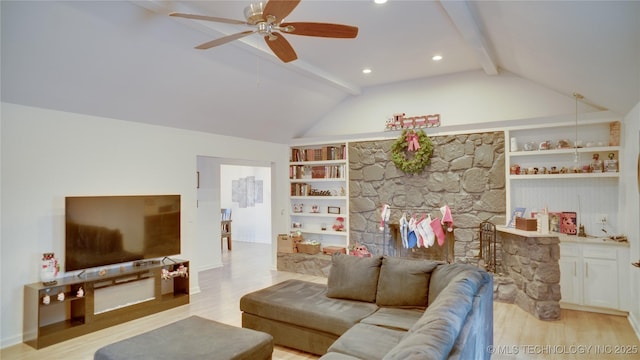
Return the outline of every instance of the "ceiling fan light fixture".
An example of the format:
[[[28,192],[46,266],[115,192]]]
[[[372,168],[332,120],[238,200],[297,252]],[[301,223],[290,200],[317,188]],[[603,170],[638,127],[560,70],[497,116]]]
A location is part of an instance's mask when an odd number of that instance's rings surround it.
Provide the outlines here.
[[[264,20],[263,15],[264,8],[267,2],[254,2],[244,8],[244,16],[248,23],[254,25]]]
[[[370,68],[364,68],[362,71],[363,74],[368,74],[372,73],[372,69]]]
[[[443,56],[441,55],[434,55],[432,58],[433,61],[439,61],[443,59]]]

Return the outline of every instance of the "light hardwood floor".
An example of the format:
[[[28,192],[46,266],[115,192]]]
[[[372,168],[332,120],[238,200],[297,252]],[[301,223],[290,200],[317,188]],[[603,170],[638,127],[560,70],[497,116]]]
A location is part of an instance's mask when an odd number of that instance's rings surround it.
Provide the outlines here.
[[[27,360],[56,359],[92,359],[94,352],[100,347],[193,315],[200,316],[236,326],[241,326],[241,314],[239,310],[239,298],[247,293],[287,279],[295,278],[317,282],[326,282],[326,278],[270,270],[270,245],[234,242],[233,251],[224,250],[223,257],[224,267],[200,272],[199,277],[201,292],[192,296],[190,304],[83,336],[36,351],[28,345],[20,344],[3,349],[0,353],[1,360],[23,359]],[[494,344],[501,354],[496,353],[492,358],[497,360],[508,359],[640,359],[640,342],[625,317],[566,310],[562,310],[560,321],[539,321],[513,304],[494,303]],[[316,356],[281,347],[276,347],[273,358],[286,360],[293,359],[318,359]],[[616,346],[628,346],[633,352],[633,345],[636,349],[635,354],[623,355],[606,354],[617,350]]]

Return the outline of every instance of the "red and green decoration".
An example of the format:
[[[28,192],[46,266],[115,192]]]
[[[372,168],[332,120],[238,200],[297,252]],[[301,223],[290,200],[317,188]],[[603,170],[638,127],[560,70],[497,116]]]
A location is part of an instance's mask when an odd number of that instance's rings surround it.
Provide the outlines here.
[[[421,173],[430,162],[433,146],[431,141],[424,131],[420,130],[417,131],[408,129],[403,131],[402,135],[394,142],[391,148],[392,160],[398,169],[406,173],[414,174]]]

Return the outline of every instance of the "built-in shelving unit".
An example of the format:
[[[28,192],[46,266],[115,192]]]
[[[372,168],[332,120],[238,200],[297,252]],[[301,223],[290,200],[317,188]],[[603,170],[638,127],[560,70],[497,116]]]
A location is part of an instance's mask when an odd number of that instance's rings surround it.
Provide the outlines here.
[[[621,124],[614,119],[603,119],[591,118],[577,124],[569,122],[540,126],[533,125],[526,128],[510,129],[505,131],[505,157],[507,220],[509,222],[513,209],[525,207],[527,213],[547,208],[551,211],[573,211],[578,213],[578,222],[585,225],[588,234],[598,236],[603,235],[595,220],[598,214],[607,214],[612,221],[608,230],[615,234],[615,217],[618,212],[618,182],[620,175],[625,169],[619,168],[620,160],[623,156],[623,151],[615,134]],[[604,166],[610,155],[615,159],[615,168],[592,171],[592,164],[595,153]],[[513,138],[516,144],[511,144]]]
[[[165,260],[167,264],[159,261],[118,267],[108,271],[61,278],[53,285],[44,285],[42,282],[24,285],[23,342],[38,349],[111,326],[189,303],[189,283],[188,272],[189,262],[182,260]]]
[[[338,246],[347,247],[349,243],[348,194],[348,168],[347,149],[345,143],[333,143],[331,144],[322,144],[304,145],[291,147],[291,154],[289,168],[289,176],[291,189],[290,196],[290,232],[295,233],[300,232],[304,240],[317,241],[323,246]],[[332,230],[338,216],[343,219],[343,229],[339,231]]]

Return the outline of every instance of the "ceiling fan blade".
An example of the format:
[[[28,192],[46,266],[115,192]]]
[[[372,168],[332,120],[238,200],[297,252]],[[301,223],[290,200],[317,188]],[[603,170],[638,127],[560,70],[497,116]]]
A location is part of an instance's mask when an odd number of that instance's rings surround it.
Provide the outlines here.
[[[300,2],[300,0],[269,0],[265,6],[263,13],[263,16],[266,18],[269,14],[275,17],[277,21],[275,22],[280,22],[294,10]]]
[[[297,59],[297,55],[295,51],[288,41],[279,33],[275,32],[271,34],[275,35],[270,38],[270,36],[265,36],[264,38],[266,42],[269,47],[279,59],[286,63],[293,61]]]
[[[246,31],[230,35],[210,41],[202,44],[195,47],[197,49],[207,49],[224,44],[229,42],[246,36],[256,32],[258,30],[248,30]]]
[[[189,14],[173,12],[168,15],[169,16],[201,20],[211,21],[224,23],[235,24],[246,24],[246,22],[238,20],[216,17],[201,15]]]
[[[358,27],[346,25],[326,23],[306,22],[291,22],[289,23],[281,23],[280,26],[282,30],[289,34],[320,37],[337,38],[355,38],[358,33]],[[287,26],[292,26],[292,30],[287,30]]]

